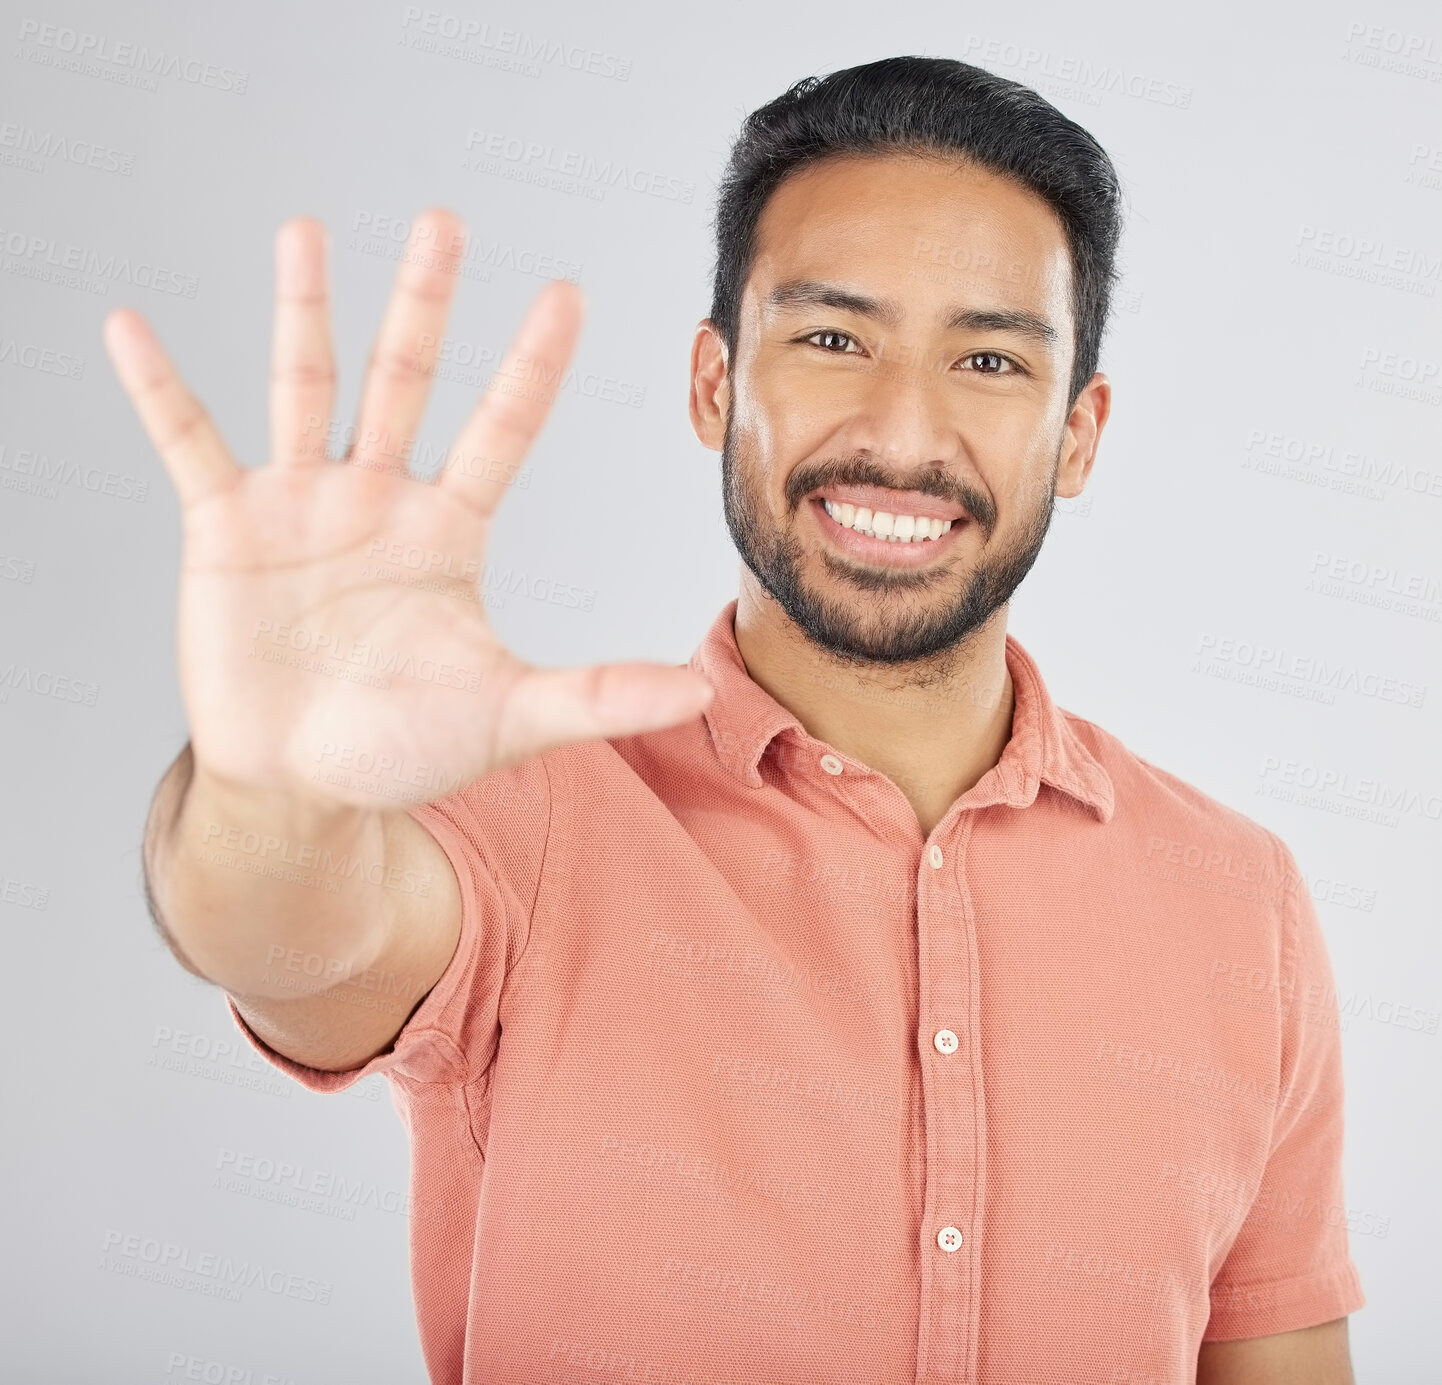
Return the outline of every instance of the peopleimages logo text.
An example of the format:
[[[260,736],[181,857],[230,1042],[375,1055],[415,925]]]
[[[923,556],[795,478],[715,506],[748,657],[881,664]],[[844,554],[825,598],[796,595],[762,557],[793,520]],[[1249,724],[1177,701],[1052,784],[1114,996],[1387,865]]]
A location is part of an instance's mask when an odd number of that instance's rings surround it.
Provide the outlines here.
[[[606,187],[622,187],[634,192],[686,203],[694,201],[696,186],[693,180],[685,180],[609,158],[599,159],[593,155],[515,136],[472,128],[467,133],[466,152],[473,159],[482,156],[500,160],[530,170],[555,174]]]

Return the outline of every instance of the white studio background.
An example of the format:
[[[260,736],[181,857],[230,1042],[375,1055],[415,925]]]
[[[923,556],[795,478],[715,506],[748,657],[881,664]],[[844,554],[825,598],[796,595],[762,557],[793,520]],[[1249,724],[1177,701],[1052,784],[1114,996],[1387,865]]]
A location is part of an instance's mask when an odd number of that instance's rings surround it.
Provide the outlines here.
[[[0,26],[0,866],[5,981],[4,1380],[139,1385],[187,1378],[405,1384],[424,1380],[408,1285],[405,1134],[380,1077],[343,1096],[314,1096],[246,1058],[217,991],[180,970],[146,918],[138,848],[152,787],[186,738],[173,655],[179,519],[172,489],[103,353],[101,318],[123,302],[142,309],[242,460],[262,460],[274,231],[289,215],[312,213],[331,226],[341,424],[352,422],[361,370],[395,269],[396,226],[436,202],[455,208],[481,246],[451,311],[454,363],[437,383],[424,441],[443,449],[545,276],[573,272],[590,300],[577,369],[498,520],[488,572],[495,624],[521,654],[547,664],[687,656],[737,580],[721,512],[718,459],[691,436],[685,405],[690,334],[708,309],[714,186],[741,116],[802,76],[905,52],[960,57],[1029,83],[1095,134],[1115,159],[1130,199],[1122,291],[1104,355],[1115,407],[1087,493],[1061,510],[1010,618],[1062,705],[1283,836],[1306,874],[1331,950],[1345,1030],[1348,1217],[1368,1305],[1351,1323],[1358,1380],[1397,1385],[1436,1379],[1442,951],[1437,925],[1442,703],[1442,11],[1425,4],[1212,5],[1183,17],[1132,0],[983,7],[925,3],[492,4],[435,10],[376,0],[231,6],[5,0]],[[332,1286],[327,1305],[252,1288],[237,1304],[106,1270],[104,1250],[115,1232],[254,1261]],[[467,146],[490,135],[659,174],[652,193],[596,182],[577,192],[522,180],[524,158],[468,170]],[[362,1203],[291,1207],[218,1177],[245,1157],[326,1172],[369,1190]],[[36,692],[41,671],[87,688],[80,702]],[[114,59],[123,44],[163,58],[158,74]],[[161,271],[149,289],[116,279],[124,261]],[[559,582],[587,595],[570,607],[530,595]],[[101,268],[76,280],[52,275],[70,254]],[[479,25],[463,44],[437,34]]]

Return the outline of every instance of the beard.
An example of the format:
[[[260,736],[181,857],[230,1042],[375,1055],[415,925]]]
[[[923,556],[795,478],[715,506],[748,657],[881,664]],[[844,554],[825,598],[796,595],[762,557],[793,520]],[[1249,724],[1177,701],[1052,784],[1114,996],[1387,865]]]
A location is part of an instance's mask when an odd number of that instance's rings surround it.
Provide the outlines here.
[[[952,568],[896,570],[860,566],[823,550],[819,557],[828,573],[857,592],[857,600],[829,597],[812,589],[804,579],[804,549],[792,530],[773,525],[754,469],[736,455],[731,420],[728,416],[722,450],[723,505],[728,529],[746,567],[809,641],[851,665],[900,665],[930,662],[934,676],[945,676],[978,630],[1008,601],[1036,561],[1052,520],[1055,481],[1062,448],[1058,445],[1049,486],[1039,490],[1020,533],[1001,550],[989,551],[998,516],[990,497],[937,468],[906,476],[894,475],[867,456],[803,465],[789,475],[784,493],[788,516],[794,520],[804,497],[822,485],[869,484],[917,490],[963,506],[986,540],[975,568],[961,580]],[[922,591],[935,597],[923,605],[906,598]]]

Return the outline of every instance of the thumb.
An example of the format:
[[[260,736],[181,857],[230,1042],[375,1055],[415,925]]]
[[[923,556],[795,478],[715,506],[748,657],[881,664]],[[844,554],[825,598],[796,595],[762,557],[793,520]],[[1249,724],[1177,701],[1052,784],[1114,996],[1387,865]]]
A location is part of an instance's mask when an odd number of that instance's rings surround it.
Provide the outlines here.
[[[506,760],[527,757],[559,745],[590,739],[623,736],[677,725],[699,715],[715,696],[712,684],[690,669],[655,663],[631,662],[561,670],[530,669],[512,687],[499,751]]]

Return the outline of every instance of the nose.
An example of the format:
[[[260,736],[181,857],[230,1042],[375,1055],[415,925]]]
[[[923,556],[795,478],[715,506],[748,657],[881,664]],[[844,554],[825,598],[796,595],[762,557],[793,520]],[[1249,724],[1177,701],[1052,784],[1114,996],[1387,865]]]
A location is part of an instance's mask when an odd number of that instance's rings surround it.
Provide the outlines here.
[[[901,473],[953,464],[963,449],[956,411],[957,403],[940,366],[914,354],[898,353],[855,381],[854,406],[841,439],[846,449],[871,455]]]

